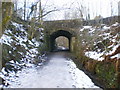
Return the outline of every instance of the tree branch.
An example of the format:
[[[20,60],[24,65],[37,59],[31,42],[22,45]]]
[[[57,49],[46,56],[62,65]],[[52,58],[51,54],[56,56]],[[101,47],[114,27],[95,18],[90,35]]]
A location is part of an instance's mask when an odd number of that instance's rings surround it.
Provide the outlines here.
[[[41,18],[47,15],[52,12],[59,11],[61,10],[57,9],[56,10],[52,10],[47,12],[41,16]]]

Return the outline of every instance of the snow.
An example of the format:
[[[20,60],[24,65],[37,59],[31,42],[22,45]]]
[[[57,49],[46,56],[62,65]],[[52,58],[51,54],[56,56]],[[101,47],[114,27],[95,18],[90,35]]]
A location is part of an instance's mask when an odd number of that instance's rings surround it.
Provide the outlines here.
[[[83,26],[82,30],[81,28],[80,31],[84,31],[86,29],[91,29],[93,27],[91,26]]]
[[[78,69],[72,60],[71,60],[67,63],[69,63],[70,70],[72,74],[72,79],[76,81],[75,82],[74,85],[78,88],[99,88],[93,84],[95,83],[92,83],[91,79],[82,71]]]
[[[23,25],[21,24],[17,24],[19,23],[13,22],[11,21],[13,25],[17,27],[17,28],[21,28],[19,29],[25,31],[24,29],[21,29]]]
[[[83,26],[84,29],[88,29],[92,28],[92,26]]]
[[[30,49],[30,53],[33,53],[38,54],[37,48],[32,48],[34,49]]]
[[[115,58],[120,59],[120,53],[118,54],[117,54],[111,57],[111,58]]]
[[[117,27],[118,28],[120,24],[117,22],[111,25],[100,24],[102,25],[98,27],[94,26],[83,26],[82,30],[81,28],[80,31],[80,36],[83,37],[82,40],[84,39],[84,41],[82,41],[83,46],[84,45],[87,43],[89,44],[86,46],[92,46],[92,44],[93,43],[95,44],[93,44],[94,46],[92,47],[95,47],[95,49],[85,52],[85,54],[86,56],[95,60],[101,61],[105,58],[101,57],[104,55],[109,55],[115,52],[116,48],[120,45],[119,42],[120,44],[120,40],[118,40],[119,36],[119,33],[115,33],[113,30],[112,32],[113,28]],[[95,45],[100,45],[97,43],[102,43],[103,41],[108,41],[108,44],[107,42],[105,43],[109,45],[110,46],[106,46],[106,47],[108,51],[105,51],[103,48],[103,50]],[[92,37],[89,38],[93,38],[93,42],[91,44],[87,41],[87,38],[83,35],[88,35]],[[115,57],[119,58],[120,56],[119,54],[116,55],[111,57],[111,58],[115,58]],[[84,34],[84,30],[87,29],[88,31]],[[86,43],[83,42],[86,41]],[[110,41],[111,43],[111,44],[109,43]],[[83,34],[82,33],[83,31]],[[86,48],[87,50],[87,47]]]
[[[95,60],[101,61],[105,58],[101,57],[103,55],[103,53],[98,53],[94,51],[87,51],[89,52],[85,52],[85,54],[86,56],[91,58]]]
[[[119,45],[120,47],[120,44],[116,44],[118,45],[114,45],[112,49],[113,50],[108,53],[105,55],[110,55],[115,52],[115,51],[118,47]]]
[[[9,30],[5,30],[5,31],[1,38],[0,39],[0,43],[3,43],[8,45],[11,46],[11,44],[14,40],[15,41],[12,37],[14,36],[15,40],[16,38],[17,44],[19,44],[23,46],[27,49],[26,45],[22,42],[26,42],[28,40],[27,36],[27,32],[24,30],[22,26],[24,26],[22,24],[18,24],[14,22],[11,23],[16,27],[16,30],[20,30],[22,34],[23,32],[25,35],[24,36],[20,35],[16,35],[19,33],[14,34],[11,30],[7,29]],[[10,34],[10,35],[9,36],[9,34]]]
[[[120,44],[116,44],[118,45],[114,45],[112,49],[113,50],[108,53],[105,55],[110,55],[114,53],[118,47],[119,45],[120,47]],[[115,56],[118,60],[120,57],[120,53],[119,53],[115,55],[110,58],[115,58]]]
[[[9,34],[10,33],[11,35],[12,31],[10,30],[5,30],[5,32],[3,33]]]
[[[27,71],[28,70],[30,69],[31,67],[33,70],[33,66],[35,70],[36,69],[35,66],[37,65],[31,64],[32,60],[33,62],[38,53],[38,47],[40,46],[41,42],[35,38],[31,39],[33,40],[28,40],[28,34],[26,30],[25,29],[22,24],[19,24],[11,21],[13,26],[15,27],[14,29],[10,30],[9,29],[5,30],[5,31],[1,38],[0,39],[0,44],[4,44],[9,46],[13,49],[8,50],[8,54],[16,56],[13,53],[15,49],[17,52],[17,53],[21,54],[22,60],[21,58],[20,63],[16,62],[13,61],[14,58],[11,59],[10,57],[10,59],[6,64],[6,65],[9,64],[15,68],[13,69],[21,69],[21,67],[24,68],[22,71],[18,71],[17,75],[16,72],[17,71],[11,71],[9,69],[7,73],[5,67],[3,67],[0,73],[0,77],[4,79],[5,80],[5,84],[6,86],[8,82],[9,83],[11,84],[15,82],[17,83],[17,81],[16,81],[18,78],[20,74],[24,76],[24,72],[23,70]],[[16,45],[17,47],[17,45],[21,47],[19,48],[26,49],[24,50],[17,50]],[[43,35],[45,35],[41,32],[39,37],[42,38],[43,38]],[[39,31],[42,31],[43,29],[44,28],[40,28]],[[43,64],[41,63],[37,64],[41,66]],[[27,73],[28,72],[25,72],[25,76]],[[1,85],[0,85],[1,88],[3,86]],[[42,61],[44,62],[43,58]],[[41,57],[40,60],[42,57],[41,55]],[[14,46],[13,44],[14,42]],[[26,68],[30,68],[28,69]]]
[[[58,52],[60,53],[55,53],[52,57],[48,63],[43,66],[38,66],[36,67],[34,66],[30,68],[25,68],[20,71],[15,75],[18,77],[12,76],[11,76],[7,82],[11,84],[10,85],[8,88],[99,88],[98,86],[94,85],[94,84],[91,80],[83,71],[79,70],[73,62],[72,60],[68,59],[63,57],[63,53],[61,52],[62,53]]]
[[[8,62],[13,63],[15,62],[12,60]]]
[[[19,53],[25,57],[20,60],[25,62],[20,65],[25,64],[25,66],[23,70],[18,72],[17,74],[14,72],[8,72],[10,73],[9,76],[11,77],[4,76],[8,74],[7,73],[5,70],[4,66],[0,75],[3,79],[7,80],[6,83],[10,83],[10,87],[15,87],[19,88],[23,87],[24,88],[28,87],[37,88],[47,88],[45,87],[51,88],[55,88],[53,87],[60,88],[98,88],[98,87],[94,85],[94,84],[91,80],[83,71],[79,70],[73,62],[72,60],[69,60],[57,55],[53,58],[51,58],[50,62],[46,65],[43,68],[43,63],[39,63],[38,65],[40,65],[37,67],[29,62],[33,60],[35,60],[34,59],[38,53],[37,48],[42,43],[35,40],[37,39],[32,39],[32,41],[28,40],[27,36],[28,35],[26,31],[24,29],[22,24],[18,24],[14,22],[11,23],[16,27],[16,30],[20,30],[23,35],[19,35],[19,33],[13,34],[11,30],[6,30],[0,39],[0,43],[3,43],[10,46],[10,48],[11,46],[15,51],[16,47],[10,45],[13,41],[17,44],[22,46],[27,50],[26,55],[23,55],[23,53],[18,51],[18,53]],[[111,26],[117,26],[120,24],[116,22],[116,23],[110,26],[106,25],[104,25],[101,29],[100,27],[97,29],[95,27],[89,26],[83,26],[83,28],[79,30],[81,31],[81,32],[87,29],[88,33],[88,35],[93,35],[96,30],[106,30],[107,32],[104,32],[97,35],[100,37],[102,37],[103,40],[109,39],[110,41],[119,43],[119,39],[117,42],[116,39],[118,36],[119,38],[119,34],[117,34],[114,36],[112,36],[110,32],[108,33],[107,29],[108,30],[111,29]],[[107,53],[103,53],[106,51],[104,51],[100,53],[97,53],[100,52],[100,51],[99,47],[97,50],[98,52],[93,51],[89,51],[85,52],[85,55],[95,60],[101,61],[105,58],[101,57],[101,56],[105,54],[108,55],[113,53],[120,44],[114,45],[114,42],[113,44],[107,47],[108,48],[112,48],[112,50]],[[16,62],[16,63],[12,60],[8,62],[10,62],[16,69],[20,64]],[[119,53],[115,55],[110,58],[115,58],[116,56],[119,60],[120,56],[120,53]],[[32,49],[28,49],[30,48],[23,42],[27,42],[28,41],[28,45],[31,45]],[[42,34],[38,37],[41,39],[43,39],[43,33],[40,33]],[[103,42],[100,40],[96,42],[94,42],[94,45],[99,42]],[[44,28],[39,28],[38,31],[42,31],[43,29]],[[86,44],[85,40],[84,38],[82,43]],[[10,50],[8,53],[12,54],[12,52]],[[15,36],[15,40],[11,38]],[[85,35],[80,33],[80,36]],[[66,49],[64,48],[62,47],[62,49]],[[32,47],[33,46],[35,47]],[[44,59],[43,60],[44,62]],[[31,83],[32,82],[34,83]]]
[[[91,28],[89,32],[90,33],[94,33],[95,29]]]
[[[117,21],[116,23],[111,26],[118,26],[119,24]]]
[[[2,88],[2,85],[0,85],[0,88]]]
[[[28,34],[24,28],[22,24],[19,24],[11,21],[13,26],[15,26],[15,29],[12,30],[6,29],[4,33],[0,39],[0,44],[4,44],[9,46],[13,49],[12,50],[8,50],[8,54],[12,55],[15,49],[16,51],[17,50],[17,52],[18,53],[22,56],[20,57],[24,57],[20,60],[20,63],[16,62],[13,61],[14,58],[13,57],[10,61],[9,59],[9,62],[5,64],[7,65],[8,64],[12,65],[15,69],[21,69],[21,67],[33,67],[34,65],[29,62],[33,60],[34,60],[36,56],[38,53],[37,46],[38,48],[40,44],[41,43],[34,38],[34,40],[32,41],[28,40]],[[11,83],[13,79],[14,81],[16,77],[15,71],[10,71],[8,70],[9,73],[8,74],[5,70],[5,67],[3,67],[1,72],[0,73],[0,77],[4,79],[4,80],[8,80],[4,83],[8,84],[6,83],[10,82],[9,80],[11,79]],[[20,51],[16,49],[16,45],[17,45],[21,46],[19,47],[23,49],[25,48],[25,51],[24,49],[25,53],[24,51],[23,53],[21,49]],[[29,45],[30,47],[30,48],[28,47]],[[42,30],[41,28],[40,30]],[[14,46],[13,44],[14,42]]]
[[[105,26],[104,25],[103,30],[107,30],[111,28],[109,26]]]
[[[57,48],[63,50],[67,49],[66,48],[62,46],[58,46]]]
[[[4,66],[1,71],[3,74],[7,74],[7,71],[6,73]]]
[[[8,36],[6,35],[4,33],[0,39],[0,43],[3,43],[8,45],[11,46],[10,44],[13,40],[12,41],[11,36]]]
[[[35,46],[37,47],[41,44],[38,42],[37,43],[35,39],[32,39],[32,41],[33,41]]]

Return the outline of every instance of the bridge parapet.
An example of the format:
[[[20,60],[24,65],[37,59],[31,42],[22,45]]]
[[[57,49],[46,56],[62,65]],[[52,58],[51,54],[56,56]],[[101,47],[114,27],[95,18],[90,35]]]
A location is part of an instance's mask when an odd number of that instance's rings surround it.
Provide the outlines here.
[[[75,29],[80,27],[81,25],[82,27],[82,21],[80,20],[74,19],[76,20],[63,20],[49,21],[44,21],[43,25],[45,29],[49,30],[53,30],[59,28],[69,28],[73,29],[71,28]]]

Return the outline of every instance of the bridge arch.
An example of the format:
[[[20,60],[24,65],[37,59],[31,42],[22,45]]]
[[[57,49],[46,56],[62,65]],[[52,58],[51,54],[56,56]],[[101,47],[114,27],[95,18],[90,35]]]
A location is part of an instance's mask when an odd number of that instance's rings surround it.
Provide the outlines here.
[[[73,34],[65,30],[59,30],[55,32],[53,32],[50,36],[50,51],[54,51],[56,48],[55,43],[55,39],[61,36],[62,36],[66,37],[69,41],[69,51],[71,47],[71,39],[73,36]]]

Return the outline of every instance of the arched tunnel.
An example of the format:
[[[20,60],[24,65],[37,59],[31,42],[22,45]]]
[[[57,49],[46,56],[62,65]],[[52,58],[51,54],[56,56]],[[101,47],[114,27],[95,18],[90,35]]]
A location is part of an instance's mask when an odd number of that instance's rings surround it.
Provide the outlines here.
[[[50,51],[54,51],[56,49],[55,40],[57,38],[61,36],[63,36],[67,38],[68,38],[69,43],[69,47],[68,50],[70,51],[71,46],[71,42],[72,34],[69,32],[64,30],[61,30],[57,31],[51,34],[50,37]]]

